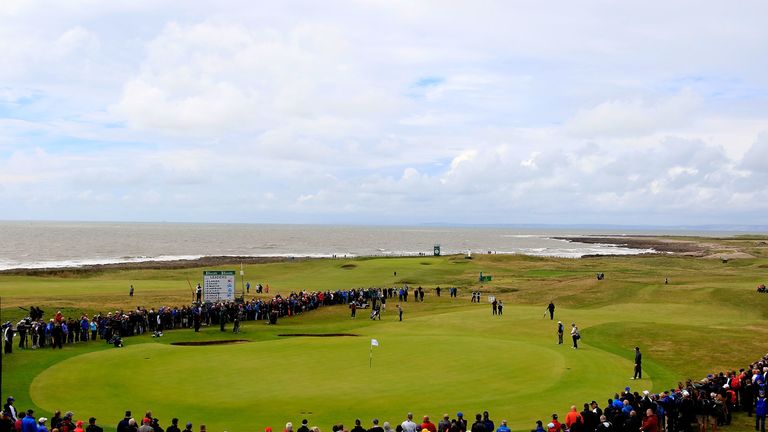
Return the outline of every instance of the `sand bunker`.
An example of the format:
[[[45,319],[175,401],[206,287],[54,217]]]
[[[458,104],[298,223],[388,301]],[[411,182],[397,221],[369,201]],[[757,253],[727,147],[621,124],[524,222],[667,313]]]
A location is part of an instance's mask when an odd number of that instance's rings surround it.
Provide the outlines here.
[[[216,345],[237,344],[250,342],[247,340],[214,340],[210,341],[205,341],[183,342],[174,342],[170,345],[183,346],[199,346]]]
[[[278,336],[283,337],[357,337],[357,334],[343,333],[314,333],[312,334],[308,333],[298,333],[294,334],[278,334]]]

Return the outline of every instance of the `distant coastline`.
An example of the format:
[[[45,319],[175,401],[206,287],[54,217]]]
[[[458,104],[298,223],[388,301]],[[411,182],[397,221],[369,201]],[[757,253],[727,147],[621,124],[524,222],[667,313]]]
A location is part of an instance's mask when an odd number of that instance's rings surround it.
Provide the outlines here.
[[[656,232],[609,229],[560,229],[539,227],[495,228],[490,227],[448,226],[376,226],[225,224],[128,223],[91,222],[0,222],[0,234],[4,247],[0,252],[0,273],[29,274],[98,271],[109,269],[160,269],[216,266],[221,264],[277,262],[287,260],[333,258],[431,256],[434,248],[440,248],[441,255],[484,254],[515,254],[544,257],[573,258],[613,255],[671,254],[719,258],[748,258],[758,252],[749,244],[768,241],[768,235],[737,232]],[[741,241],[745,248],[733,247]]]
[[[610,245],[635,250],[635,254],[625,253],[613,255],[609,253],[593,254],[585,254],[579,258],[650,255],[683,256],[724,259],[722,260],[756,258],[745,251],[743,246],[716,241],[734,241],[730,238],[710,238],[675,236],[676,237],[632,235],[581,235],[579,236],[554,236],[550,239],[574,243],[596,245]],[[353,255],[319,256],[296,255],[292,256],[246,256],[229,255],[225,256],[206,256],[182,258],[158,259],[148,258],[144,260],[138,259],[126,262],[120,262],[53,267],[25,268],[16,268],[0,270],[0,274],[39,276],[44,275],[69,274],[83,274],[108,270],[178,269],[246,264],[259,264],[317,259],[334,259],[359,258]],[[759,235],[742,239],[742,242],[752,242],[751,246],[768,250],[768,237]],[[360,256],[408,257],[431,256],[414,254],[378,254]],[[524,253],[513,253],[523,255]]]
[[[612,245],[636,249],[652,249],[657,252],[683,256],[689,256],[724,260],[757,258],[751,252],[768,250],[768,235],[754,235],[730,237],[694,237],[676,236],[672,237],[662,236],[649,236],[635,235],[631,236],[615,235],[600,235],[598,236],[579,236],[553,237],[561,240],[589,244],[595,244]]]

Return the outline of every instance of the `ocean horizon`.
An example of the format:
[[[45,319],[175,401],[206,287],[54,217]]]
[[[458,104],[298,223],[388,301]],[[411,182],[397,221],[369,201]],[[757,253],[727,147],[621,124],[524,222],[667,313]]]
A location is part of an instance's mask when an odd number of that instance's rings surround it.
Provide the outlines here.
[[[607,244],[588,244],[557,239],[553,237],[644,235],[728,236],[761,232],[757,230],[734,230],[698,228],[688,229],[677,227],[558,226],[540,225],[452,225],[434,224],[412,225],[344,225],[139,222],[0,221],[0,270],[81,267],[90,265],[182,260],[216,256],[278,257],[314,257],[407,256],[432,255],[434,246],[439,245],[443,255],[472,253],[477,254],[489,253],[578,258],[587,255],[625,255],[655,252],[651,249],[639,249]]]

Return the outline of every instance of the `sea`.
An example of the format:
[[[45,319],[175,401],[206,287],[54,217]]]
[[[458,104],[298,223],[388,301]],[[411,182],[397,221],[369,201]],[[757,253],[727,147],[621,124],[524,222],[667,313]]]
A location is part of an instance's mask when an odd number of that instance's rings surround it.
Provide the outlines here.
[[[432,255],[437,244],[442,254],[485,254],[490,253],[577,258],[587,255],[622,255],[654,252],[649,249],[637,249],[605,244],[587,244],[557,239],[553,237],[594,235],[685,234],[690,232],[655,232],[643,230],[530,228],[423,226],[362,226],[312,225],[156,223],[0,221],[0,270],[80,267],[89,265],[194,259],[210,256],[291,257],[338,257]]]

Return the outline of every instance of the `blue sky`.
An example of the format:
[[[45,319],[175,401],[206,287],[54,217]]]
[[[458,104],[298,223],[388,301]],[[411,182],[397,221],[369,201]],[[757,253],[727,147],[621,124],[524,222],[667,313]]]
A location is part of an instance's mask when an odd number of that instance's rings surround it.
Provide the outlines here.
[[[0,185],[4,219],[411,224],[436,222],[655,225],[762,224],[768,205],[768,30],[761,19],[768,15],[766,2],[564,2],[560,3],[484,1],[287,1],[255,7],[248,1],[129,2],[5,0],[0,11]]]

